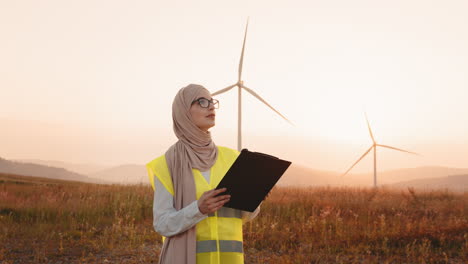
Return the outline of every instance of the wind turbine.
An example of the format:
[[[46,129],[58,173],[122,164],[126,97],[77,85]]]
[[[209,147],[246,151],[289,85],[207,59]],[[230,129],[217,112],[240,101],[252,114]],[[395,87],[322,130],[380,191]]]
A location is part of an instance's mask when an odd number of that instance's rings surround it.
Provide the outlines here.
[[[242,147],[241,126],[242,115],[241,108],[241,101],[242,88],[246,91],[251,94],[266,105],[280,116],[291,124],[293,124],[279,112],[275,109],[262,98],[255,92],[251,89],[245,86],[242,77],[242,72],[244,53],[247,33],[248,25],[248,19],[247,21],[241,54],[238,71],[238,81],[234,84],[213,93],[212,92],[212,96],[218,95],[228,91],[237,86],[238,88],[238,142],[237,147],[240,152]]]
[[[374,152],[374,188],[377,187],[377,174],[376,155],[377,147],[380,147],[387,148],[395,150],[412,154],[419,155],[418,153],[412,152],[394,147],[386,145],[379,144],[375,141],[366,113],[366,119],[369,132],[373,143],[371,147],[350,167],[342,176],[346,175],[356,164],[360,162],[373,148]]]

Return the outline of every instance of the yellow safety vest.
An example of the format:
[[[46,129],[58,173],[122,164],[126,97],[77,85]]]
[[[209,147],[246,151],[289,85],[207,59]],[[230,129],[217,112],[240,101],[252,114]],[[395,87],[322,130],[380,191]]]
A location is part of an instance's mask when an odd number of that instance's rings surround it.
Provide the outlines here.
[[[210,215],[196,225],[196,255],[197,263],[202,264],[239,264],[244,263],[243,248],[242,219],[242,211],[224,207]],[[216,187],[233,163],[239,154],[236,150],[218,146],[218,157],[215,163],[210,170],[210,180],[209,184],[198,169],[192,169],[196,187],[196,195],[198,200],[203,193]],[[166,161],[164,154],[150,162],[146,165],[151,184],[154,190],[154,176],[158,177],[161,182],[168,192],[174,196],[174,191],[172,179]]]

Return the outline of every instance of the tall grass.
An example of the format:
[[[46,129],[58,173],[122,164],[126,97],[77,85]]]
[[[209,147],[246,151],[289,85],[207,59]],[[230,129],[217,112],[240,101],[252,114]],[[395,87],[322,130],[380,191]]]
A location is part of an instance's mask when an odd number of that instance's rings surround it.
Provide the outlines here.
[[[468,258],[468,194],[458,194],[447,191],[419,192],[411,189],[407,190],[343,188],[275,188],[262,205],[261,212],[255,220],[244,225],[244,235],[246,263],[464,263]],[[160,247],[160,236],[152,229],[152,207],[153,193],[149,186],[139,185],[129,186],[88,184],[0,174],[0,263],[157,263]]]
[[[348,263],[378,262],[387,263],[466,263],[462,260],[468,260],[468,194],[458,195],[445,191],[417,193],[413,190],[403,191],[384,189],[333,188],[276,188],[262,207],[262,214],[253,222],[247,224],[245,233],[247,245],[256,256],[251,256],[255,262],[288,263],[306,263],[315,262]]]
[[[157,257],[160,238],[152,229],[152,192],[150,187],[140,185],[132,186],[87,184],[56,181],[40,181],[10,176],[9,180],[0,184],[0,244],[4,245],[0,252],[0,260],[8,261],[20,258],[22,262],[36,263],[41,262],[47,263],[52,259],[71,259],[91,262],[101,254],[110,254],[110,256],[126,256],[131,258],[142,249],[151,248],[153,252],[147,256]]]

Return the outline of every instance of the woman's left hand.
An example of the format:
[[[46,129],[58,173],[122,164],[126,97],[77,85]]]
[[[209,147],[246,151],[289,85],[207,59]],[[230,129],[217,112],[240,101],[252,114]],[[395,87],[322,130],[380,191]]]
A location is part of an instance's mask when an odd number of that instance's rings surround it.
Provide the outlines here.
[[[228,202],[230,198],[230,195],[225,195],[215,196],[226,191],[226,187],[221,189],[217,190],[211,190],[203,193],[198,202],[199,211],[203,214],[208,214],[213,213],[220,209],[220,208],[224,206],[224,204]]]

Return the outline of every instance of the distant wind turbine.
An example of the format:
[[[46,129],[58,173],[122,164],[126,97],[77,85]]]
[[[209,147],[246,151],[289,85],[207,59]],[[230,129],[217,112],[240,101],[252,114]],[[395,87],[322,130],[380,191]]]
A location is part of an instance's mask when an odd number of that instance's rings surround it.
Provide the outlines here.
[[[418,153],[412,152],[397,148],[386,145],[379,144],[375,141],[366,113],[366,118],[367,124],[371,139],[372,139],[373,143],[373,145],[357,160],[342,176],[346,175],[356,164],[360,162],[373,148],[374,150],[374,187],[377,187],[377,174],[376,155],[377,147],[380,147],[392,149],[412,154],[419,155]]]
[[[237,86],[238,88],[238,145],[237,147],[239,151],[242,149],[241,126],[241,116],[242,118],[241,109],[241,93],[242,89],[244,89],[255,97],[262,102],[288,122],[292,124],[288,119],[275,109],[256,93],[252,90],[244,85],[242,78],[242,74],[243,60],[246,40],[248,25],[248,19],[247,21],[244,38],[241,55],[239,64],[238,75],[238,81],[234,84],[227,87],[216,92],[212,93],[212,96],[218,95],[228,91]]]

